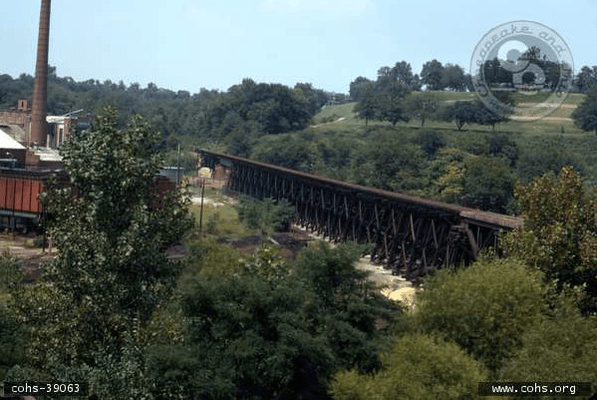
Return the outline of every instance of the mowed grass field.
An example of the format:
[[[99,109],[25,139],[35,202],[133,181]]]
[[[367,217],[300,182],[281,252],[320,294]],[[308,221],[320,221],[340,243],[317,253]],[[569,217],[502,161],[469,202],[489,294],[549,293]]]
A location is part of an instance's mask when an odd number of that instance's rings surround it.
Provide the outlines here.
[[[582,131],[575,127],[571,120],[571,116],[577,106],[585,98],[584,94],[568,94],[560,107],[551,107],[547,106],[543,109],[552,110],[546,117],[535,121],[522,121],[512,120],[497,126],[495,131],[506,132],[540,132],[551,131],[560,133],[568,131],[578,133]],[[328,124],[348,124],[365,125],[365,121],[357,118],[353,110],[356,103],[350,103],[326,107],[313,118],[317,125]],[[474,101],[478,97],[473,93],[451,92],[431,92],[438,101],[448,104],[458,101]],[[521,107],[533,107],[542,102],[545,96],[539,95],[515,95],[514,99]],[[446,129],[453,127],[452,123],[441,121],[426,121],[425,128]],[[420,127],[420,121],[414,119],[406,123],[400,123],[396,125]],[[391,125],[387,122],[373,121],[368,123],[377,125],[384,124]],[[478,126],[474,129],[491,130],[491,127],[483,126]],[[415,96],[420,95],[419,91],[415,92]]]
[[[597,138],[593,132],[586,132],[576,127],[571,119],[572,114],[578,104],[582,102],[585,96],[581,94],[568,94],[561,107],[555,109],[546,117],[533,121],[510,120],[495,127],[495,134],[505,135],[516,142],[521,154],[537,154],[537,149],[553,148],[572,157],[580,162],[584,179],[588,186],[597,188]],[[465,125],[463,132],[457,132],[454,124],[450,122],[428,120],[422,128],[419,120],[413,119],[405,123],[399,123],[393,128],[390,123],[373,120],[368,122],[368,128],[365,127],[365,121],[357,118],[353,110],[355,103],[325,107],[314,119],[316,122],[324,118],[344,119],[338,122],[330,122],[318,125],[309,129],[312,133],[328,137],[332,135],[343,136],[359,136],[369,128],[382,129],[395,129],[407,137],[414,136],[421,130],[433,130],[443,133],[449,145],[457,147],[470,140],[474,140],[475,134],[490,135],[494,134],[490,126],[486,126],[475,124]],[[446,102],[475,100],[475,94],[465,93],[435,92],[438,99]],[[524,96],[524,103],[531,103],[533,96]]]

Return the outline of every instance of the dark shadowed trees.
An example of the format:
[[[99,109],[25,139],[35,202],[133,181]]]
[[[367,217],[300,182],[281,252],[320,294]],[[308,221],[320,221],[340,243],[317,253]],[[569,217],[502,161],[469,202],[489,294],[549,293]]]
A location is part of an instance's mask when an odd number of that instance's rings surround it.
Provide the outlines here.
[[[454,122],[458,131],[461,131],[466,124],[477,123],[481,122],[485,111],[484,108],[475,102],[458,101],[453,104],[448,105],[445,109],[443,114],[444,120]]]
[[[594,131],[597,135],[597,86],[594,86],[587,91],[587,96],[574,112],[573,111],[572,117],[576,126],[586,131]]]
[[[444,87],[443,80],[443,75],[444,67],[440,61],[433,59],[433,60],[426,62],[423,66],[420,74],[422,83],[426,85],[426,90],[443,90],[445,86]]]

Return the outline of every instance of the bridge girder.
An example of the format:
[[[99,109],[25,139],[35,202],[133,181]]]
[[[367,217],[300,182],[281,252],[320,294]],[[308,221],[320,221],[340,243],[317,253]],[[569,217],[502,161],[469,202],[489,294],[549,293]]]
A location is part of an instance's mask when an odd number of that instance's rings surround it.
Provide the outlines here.
[[[285,199],[296,207],[295,223],[335,242],[353,241],[374,243],[371,258],[373,262],[382,263],[388,268],[414,282],[434,269],[462,263],[468,264],[475,260],[482,249],[490,247],[497,251],[499,231],[510,230],[520,225],[521,220],[517,218],[414,197],[351,184],[232,156],[200,150],[203,165],[213,168],[224,159],[228,165],[232,165],[227,187],[231,190],[257,198]]]

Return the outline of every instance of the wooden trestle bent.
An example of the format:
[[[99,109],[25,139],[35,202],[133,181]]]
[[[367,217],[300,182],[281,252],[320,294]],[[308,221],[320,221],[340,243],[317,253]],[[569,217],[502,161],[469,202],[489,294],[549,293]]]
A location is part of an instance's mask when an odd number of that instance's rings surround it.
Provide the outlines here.
[[[488,212],[392,192],[352,184],[324,177],[288,169],[243,158],[196,149],[203,165],[212,168],[219,164],[227,166],[231,172],[226,188],[260,199],[266,198],[285,199],[296,207],[295,222],[335,242],[353,241],[375,243],[370,259],[392,269],[394,273],[405,274],[406,278],[415,282],[435,268],[474,261],[481,250],[488,247],[498,250],[498,232],[513,230],[522,224],[521,218]]]

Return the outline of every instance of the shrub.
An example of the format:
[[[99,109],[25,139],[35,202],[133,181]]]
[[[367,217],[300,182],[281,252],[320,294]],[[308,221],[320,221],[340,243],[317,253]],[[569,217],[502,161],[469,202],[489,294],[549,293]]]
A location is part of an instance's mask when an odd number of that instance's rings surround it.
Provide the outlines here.
[[[547,292],[542,284],[542,273],[529,270],[522,261],[511,259],[500,260],[480,260],[471,267],[453,272],[449,270],[442,270],[424,284],[424,291],[418,294],[416,301],[418,312],[413,318],[415,326],[421,331],[427,333],[438,333],[448,340],[456,342],[478,360],[483,362],[490,370],[495,371],[502,367],[504,363],[521,344],[521,336],[526,330],[536,328],[539,317],[544,310],[543,296]]]
[[[433,159],[435,155],[438,150],[446,145],[446,141],[444,135],[440,133],[433,131],[425,131],[417,133],[419,134],[414,138],[414,143],[419,145],[426,154],[429,159]]]
[[[499,156],[507,158],[509,161],[510,166],[514,166],[518,159],[519,151],[516,142],[510,139],[505,135],[497,135],[491,137],[488,139],[489,145],[489,153],[494,156]]]
[[[288,230],[290,225],[290,221],[295,217],[295,208],[285,199],[278,200],[270,199],[265,199],[260,202],[248,197],[244,196],[239,199],[237,207],[238,215],[240,221],[246,224],[249,228],[260,229],[263,234],[269,236],[276,231],[284,230]]]
[[[517,351],[501,372],[500,379],[507,381],[541,381],[545,382],[562,381],[591,382],[594,389],[597,384],[597,319],[593,317],[583,317],[574,306],[560,311],[559,315],[545,316],[537,329],[530,329],[522,336],[522,348]]]
[[[383,369],[374,375],[362,375],[353,370],[336,374],[335,378],[332,382],[330,390],[336,400],[362,400],[377,399],[381,400],[406,399],[467,399],[476,398],[478,383],[486,379],[487,373],[483,365],[471,357],[455,343],[445,342],[439,336],[419,334],[399,337],[391,348],[389,352],[382,357]]]
[[[479,156],[469,158],[466,163],[466,168],[463,177],[463,191],[465,194],[463,201],[464,205],[477,208],[488,211],[500,212],[502,213],[506,211],[506,207],[512,196],[512,192],[514,184],[512,174],[507,164],[501,158]]]

